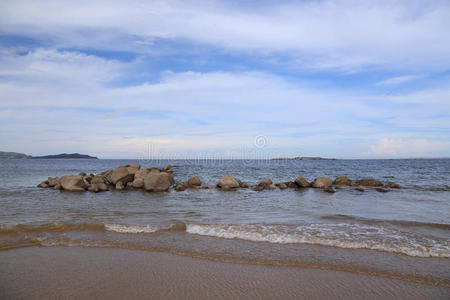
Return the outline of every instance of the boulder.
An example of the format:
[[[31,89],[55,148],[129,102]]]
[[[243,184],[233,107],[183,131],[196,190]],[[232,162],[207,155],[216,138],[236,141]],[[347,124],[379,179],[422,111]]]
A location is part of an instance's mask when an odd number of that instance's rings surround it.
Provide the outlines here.
[[[93,183],[95,184],[91,184],[88,188],[88,191],[97,193],[98,192],[107,191],[108,189],[107,185],[104,183]]]
[[[297,188],[298,186],[295,182],[289,181],[284,183],[286,184],[288,188]]]
[[[324,191],[330,193],[335,193],[336,192],[331,186],[326,188],[325,187]]]
[[[264,189],[264,187],[263,186],[259,186],[259,185],[253,188],[254,191],[263,191]]]
[[[91,180],[91,184],[105,183],[106,181],[106,180],[105,176],[101,175],[95,175]]]
[[[47,188],[49,187],[48,182],[49,181],[45,181],[41,182],[41,183],[37,185],[37,187],[42,188]]]
[[[118,181],[115,187],[116,190],[123,190],[125,188],[124,184],[120,181]]]
[[[61,190],[61,186],[58,182],[58,184],[52,187],[52,189],[57,190]]]
[[[240,187],[243,188],[249,188],[249,187],[248,183],[244,182],[240,182]]]
[[[312,183],[312,187],[315,188],[319,188],[326,189],[332,186],[332,182],[333,182],[331,178],[325,177],[319,177],[321,178],[316,178]]]
[[[295,179],[295,185],[296,183],[297,187],[304,188],[310,187],[311,185],[306,179],[301,176],[300,176]]]
[[[142,169],[144,170],[139,170],[135,172],[134,177],[134,181],[133,179],[132,186],[135,188],[142,188],[144,185],[144,178],[153,170],[149,169]],[[157,169],[153,172],[156,173],[160,173],[159,169]]]
[[[224,175],[219,181],[217,185],[217,187],[222,189],[224,190],[228,190],[238,188],[240,187],[240,183],[237,179],[232,176],[227,174],[228,175]]]
[[[357,184],[360,185],[364,186],[379,187],[383,186],[383,183],[375,179],[371,178],[369,179],[364,179],[356,181]]]
[[[201,186],[201,181],[199,177],[195,176],[190,178],[189,177],[188,183],[187,181],[188,186],[192,187],[197,186]]]
[[[122,182],[122,184],[125,184],[129,182],[134,180],[134,174],[140,169],[140,165],[138,164],[128,164],[130,165],[121,166],[117,167],[108,177],[109,180],[111,184],[115,185],[119,182]]]
[[[393,188],[397,189],[401,188],[400,185],[396,184],[398,183],[391,182],[387,182],[385,186],[389,188]]]
[[[263,187],[264,189],[269,187],[269,186],[273,184],[271,179],[267,178],[264,179],[257,185]]]
[[[87,187],[81,175],[65,175],[67,176],[62,176],[60,179],[60,184],[62,189],[68,191],[84,191]]]
[[[365,190],[364,189],[360,187],[357,187],[354,189],[360,192],[364,192]]]
[[[167,165],[163,167],[162,171],[169,173],[173,173],[174,172],[172,168],[172,166],[168,165]]]
[[[286,183],[281,183],[278,185],[281,190],[287,189],[288,187]]]
[[[349,180],[347,176],[339,176],[335,179],[334,184],[337,185],[349,185]]]
[[[377,193],[378,192],[385,193],[389,192],[389,190],[382,188],[376,188]]]
[[[158,173],[154,172],[150,172],[144,179],[144,189],[148,191],[158,192],[167,191],[174,183],[174,181],[172,177],[169,173],[163,172]]]
[[[276,188],[277,187],[273,184],[268,185],[270,186],[265,187],[265,189],[271,190],[275,190]]]
[[[178,192],[183,191],[187,189],[187,185],[183,182],[182,181],[178,181],[175,183],[174,190]]]
[[[358,186],[359,185],[357,181],[355,181],[349,180],[349,181],[348,185],[351,186]]]
[[[48,177],[48,181],[47,179],[48,185],[49,187],[53,187],[59,184],[59,177],[51,178],[53,177]]]

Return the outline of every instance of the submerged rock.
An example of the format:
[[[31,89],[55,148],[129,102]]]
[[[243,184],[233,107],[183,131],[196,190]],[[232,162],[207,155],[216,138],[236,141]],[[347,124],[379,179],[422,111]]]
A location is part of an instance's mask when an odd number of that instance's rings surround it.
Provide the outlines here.
[[[326,188],[325,187],[324,191],[330,193],[335,193],[336,192],[331,186]]]
[[[37,187],[42,188],[47,188],[49,187],[48,182],[49,181],[45,181],[41,182],[41,183],[37,185]]]
[[[391,188],[398,189],[402,187],[396,183],[392,182],[387,182],[385,186],[389,188]]]
[[[389,192],[389,190],[382,188],[376,188],[377,193],[378,192],[385,193]]]
[[[277,186],[282,190],[289,188],[288,187],[286,183],[281,183]]]
[[[330,187],[331,187],[333,182],[331,178],[325,177],[319,177],[321,178],[316,178],[312,183],[312,187],[315,188],[319,188],[326,189]]]
[[[364,192],[365,190],[364,189],[360,187],[357,187],[354,189],[360,192]]]
[[[182,181],[178,181],[175,183],[174,190],[178,192],[183,191],[187,189],[187,185],[183,182]]]
[[[365,186],[378,187],[383,186],[383,183],[375,179],[371,178],[367,179],[358,180],[355,182],[359,185]]]

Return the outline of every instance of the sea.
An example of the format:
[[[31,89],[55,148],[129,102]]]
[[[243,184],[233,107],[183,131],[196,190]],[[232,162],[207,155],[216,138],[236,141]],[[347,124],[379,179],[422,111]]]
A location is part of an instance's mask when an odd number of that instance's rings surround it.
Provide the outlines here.
[[[61,247],[116,248],[144,251],[162,252],[229,263],[252,264],[327,269],[392,278],[450,288],[450,159],[339,160],[192,160],[24,159],[0,160],[0,251],[29,247]],[[111,191],[99,193],[78,193],[38,188],[37,184],[50,177],[81,173],[98,173],[130,163],[140,163],[142,168],[172,166],[175,180],[186,181],[192,176],[199,176],[204,185],[215,185],[223,175],[229,174],[253,186],[265,178],[269,178],[275,183],[292,181],[300,175],[310,181],[323,176],[335,178],[344,174],[353,180],[371,178],[399,184],[402,188],[383,193],[366,186],[363,192],[351,187],[339,187],[334,194],[314,188],[254,191],[250,188],[227,191],[215,189],[188,189],[181,192]]]

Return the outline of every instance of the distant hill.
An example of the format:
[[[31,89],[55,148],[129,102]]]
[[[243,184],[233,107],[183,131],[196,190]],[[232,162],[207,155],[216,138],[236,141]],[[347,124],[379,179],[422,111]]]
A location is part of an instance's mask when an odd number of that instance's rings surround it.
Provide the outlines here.
[[[0,159],[24,159],[29,157],[28,155],[21,153],[12,152],[8,152],[0,151]]]
[[[33,159],[97,159],[99,158],[83,154],[76,153],[68,154],[65,153],[56,155],[36,156],[31,156],[28,158]]]

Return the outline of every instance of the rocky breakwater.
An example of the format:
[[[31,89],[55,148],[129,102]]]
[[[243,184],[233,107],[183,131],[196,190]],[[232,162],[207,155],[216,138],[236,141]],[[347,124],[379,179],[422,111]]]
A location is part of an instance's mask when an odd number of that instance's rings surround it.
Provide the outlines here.
[[[55,190],[61,190],[75,192],[81,192],[85,191],[96,192],[101,192],[111,190],[145,190],[151,192],[165,192],[172,188],[178,192],[188,189],[211,189],[215,188],[225,191],[231,191],[240,188],[249,188],[248,184],[228,174],[221,177],[216,186],[202,185],[202,181],[198,176],[194,176],[188,179],[187,182],[179,181],[175,181],[171,174],[173,171],[172,167],[168,165],[161,169],[153,167],[154,168],[141,169],[140,164],[128,164],[95,175],[91,174],[81,173],[77,175],[68,175],[60,177],[49,177],[37,186],[41,188],[51,188]],[[319,189],[329,193],[333,193],[345,186],[360,192],[365,192],[364,188],[372,189],[381,193],[385,193],[391,190],[401,188],[398,184],[391,182],[384,183],[376,179],[371,178],[356,180],[351,180],[346,176],[339,176],[334,181],[328,177],[323,177],[315,178],[312,182],[308,182],[304,177],[300,176],[293,181],[290,181],[274,184],[270,178],[266,178],[259,182],[256,186],[252,186],[253,191],[274,190],[278,187],[281,190],[292,188],[299,190],[310,188]]]
[[[85,191],[96,192],[100,192],[113,189],[118,190],[128,190],[143,189],[148,191],[157,192],[168,191],[170,187],[174,184],[174,179],[170,173],[174,171],[168,165],[162,169],[157,168],[141,169],[140,164],[127,164],[129,165],[120,166],[113,170],[108,170],[95,175],[91,174],[81,173],[77,175],[68,175],[60,177],[50,177],[37,186],[41,188],[51,188],[57,190],[62,190],[74,192],[81,192]]]

